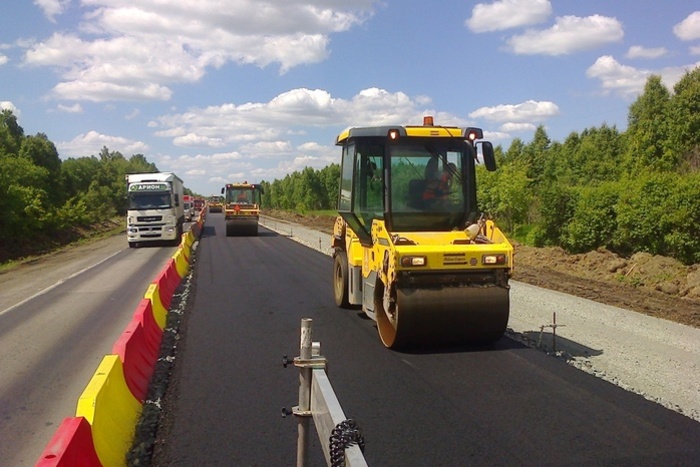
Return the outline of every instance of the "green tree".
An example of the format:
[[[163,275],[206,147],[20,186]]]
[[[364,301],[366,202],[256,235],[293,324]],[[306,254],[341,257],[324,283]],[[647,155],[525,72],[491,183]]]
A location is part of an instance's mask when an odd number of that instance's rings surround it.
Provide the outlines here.
[[[628,142],[625,158],[629,173],[636,174],[650,170],[669,170],[675,167],[673,147],[669,147],[669,117],[672,106],[670,94],[667,88],[662,84],[660,75],[653,75],[648,78],[643,92],[629,108],[627,137]]]
[[[52,206],[58,206],[64,202],[64,192],[60,174],[61,170],[61,162],[55,145],[42,133],[36,134],[38,135],[25,137],[20,144],[19,157],[24,157],[30,160],[37,166],[46,169],[47,175],[42,184],[41,188],[47,193],[48,199]]]
[[[543,180],[551,141],[549,138],[543,125],[539,125],[534,134],[533,139],[530,143],[524,146],[522,154],[528,165],[527,174],[533,185],[539,185]]]
[[[671,161],[676,163],[689,158],[700,153],[700,66],[686,72],[674,87],[674,94],[671,98],[670,109],[671,122],[670,129],[670,145],[676,157]]]
[[[18,123],[16,117],[12,111],[8,109],[3,109],[0,113],[0,150],[3,150],[5,154],[12,155],[17,155],[21,146],[22,141],[24,138],[24,130]]]
[[[617,228],[617,217],[615,209],[618,201],[619,189],[616,182],[608,182],[596,185],[580,187],[576,199],[576,204],[573,216],[563,229],[562,246],[570,252],[581,253],[601,247],[610,247],[613,242],[613,238]]]
[[[530,205],[533,200],[532,191],[529,187],[531,180],[527,175],[528,165],[522,162],[513,162],[503,166],[496,172],[487,172],[484,167],[477,167],[477,194],[481,210],[490,214],[503,224],[507,231],[512,232],[516,226],[526,223]]]
[[[0,152],[0,197],[3,201],[3,214],[0,218],[0,239],[3,243],[8,242],[26,242],[43,230],[48,209],[47,200],[47,194],[42,188],[47,177],[47,169],[37,166],[29,159],[22,157],[17,157]]]
[[[615,244],[616,250],[624,254],[629,254],[640,251],[644,251],[653,254],[664,254],[670,250],[666,242],[668,233],[674,230],[672,219],[675,208],[673,201],[674,187],[679,184],[679,175],[667,172],[648,172],[621,182],[619,197],[619,201],[616,207],[618,227],[615,237]]]

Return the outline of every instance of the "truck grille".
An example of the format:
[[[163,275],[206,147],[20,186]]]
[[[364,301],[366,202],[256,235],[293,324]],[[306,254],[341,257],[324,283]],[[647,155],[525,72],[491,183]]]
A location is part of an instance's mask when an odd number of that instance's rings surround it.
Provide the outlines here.
[[[158,215],[159,216],[138,216],[137,219],[138,222],[157,222],[162,221],[162,216]]]

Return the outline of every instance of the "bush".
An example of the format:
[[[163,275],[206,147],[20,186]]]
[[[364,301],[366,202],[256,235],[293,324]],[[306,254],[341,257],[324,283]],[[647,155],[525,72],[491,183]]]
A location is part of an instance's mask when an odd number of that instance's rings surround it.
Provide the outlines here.
[[[618,199],[618,184],[610,182],[591,187],[586,187],[579,189],[575,211],[570,221],[563,229],[562,244],[563,248],[570,252],[579,253],[596,249],[600,247],[610,247],[617,227],[617,216],[615,210]]]

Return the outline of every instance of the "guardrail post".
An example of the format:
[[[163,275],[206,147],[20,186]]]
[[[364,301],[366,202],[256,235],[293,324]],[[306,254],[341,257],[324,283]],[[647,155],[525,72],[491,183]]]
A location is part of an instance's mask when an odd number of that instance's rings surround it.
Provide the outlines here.
[[[309,417],[305,414],[310,413],[311,382],[312,376],[312,368],[300,367],[299,405],[298,406],[297,414],[302,416],[297,416],[298,428],[297,459],[297,467],[305,467],[308,463],[309,433]],[[300,351],[300,360],[311,360],[312,336],[312,319],[306,318],[301,320]]]
[[[300,371],[299,404],[290,410],[282,408],[282,417],[293,414],[297,417],[298,428],[297,451],[297,467],[305,467],[308,463],[309,435],[309,417],[313,418],[328,466],[368,467],[363,455],[364,439],[355,422],[346,418],[326,374],[327,362],[320,352],[320,342],[312,342],[312,319],[304,318],[301,325],[300,356],[293,359],[294,364]],[[285,354],[282,366],[287,367],[289,360]]]

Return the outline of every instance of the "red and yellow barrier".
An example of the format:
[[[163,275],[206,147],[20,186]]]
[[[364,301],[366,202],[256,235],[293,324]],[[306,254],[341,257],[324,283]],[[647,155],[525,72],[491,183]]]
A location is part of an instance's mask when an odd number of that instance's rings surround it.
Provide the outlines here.
[[[83,417],[90,423],[95,450],[102,465],[113,466],[124,465],[126,461],[126,455],[131,445],[136,424],[141,413],[141,403],[134,398],[126,383],[122,363],[117,355],[106,355],[103,359],[78,401],[76,416]]]
[[[160,352],[161,342],[174,292],[189,271],[192,245],[201,232],[204,221],[204,210],[183,238],[177,251],[167,262],[163,269],[148,287],[131,320],[118,340],[114,344],[111,354],[104,357],[78,401],[76,416],[65,418],[44,450],[36,465],[43,467],[88,467],[125,465],[127,453],[131,445],[134,432]]]
[[[95,451],[90,424],[84,417],[69,417],[64,419],[38,460],[35,467],[99,467],[101,463]]]

